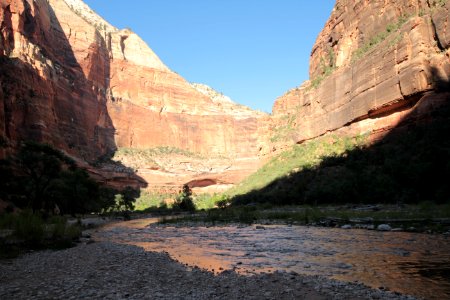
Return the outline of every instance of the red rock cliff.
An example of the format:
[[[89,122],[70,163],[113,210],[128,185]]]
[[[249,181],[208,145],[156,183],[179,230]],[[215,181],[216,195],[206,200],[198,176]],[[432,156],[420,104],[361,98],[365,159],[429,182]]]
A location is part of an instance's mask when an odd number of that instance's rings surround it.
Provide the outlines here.
[[[107,77],[91,80],[85,73],[93,73],[92,66],[85,65],[77,59],[70,41],[70,34],[66,35],[63,27],[67,26],[59,19],[66,19],[55,14],[56,9],[43,0],[33,1],[12,1],[2,0],[0,16],[0,91],[0,124],[0,134],[7,139],[12,146],[26,139],[48,142],[82,159],[91,160],[108,149],[114,147],[113,133],[114,129],[106,108],[106,97],[99,92],[107,86]],[[104,49],[94,46],[102,43],[98,33],[91,30],[92,43],[84,51],[93,57],[108,57]],[[106,66],[102,66],[96,71],[105,73]],[[64,4],[58,1],[57,6]]]
[[[417,103],[430,105],[446,99],[440,82],[448,82],[450,75],[450,36],[449,19],[450,1],[401,1],[337,0],[334,10],[312,49],[310,61],[310,80],[299,87],[290,91],[275,101],[273,111],[275,128],[288,128],[283,136],[294,142],[301,142],[334,131],[349,131],[355,134],[388,130],[409,114]]]
[[[198,91],[181,77],[167,68],[150,48],[135,34],[128,30],[118,30],[99,17],[80,0],[1,0],[0,21],[0,136],[4,137],[14,149],[20,141],[30,139],[49,143],[84,161],[92,162],[102,155],[114,152],[118,147],[145,148],[168,146],[208,155],[229,155],[240,158],[254,158],[258,152],[258,125],[263,115],[237,106],[218,102]]]

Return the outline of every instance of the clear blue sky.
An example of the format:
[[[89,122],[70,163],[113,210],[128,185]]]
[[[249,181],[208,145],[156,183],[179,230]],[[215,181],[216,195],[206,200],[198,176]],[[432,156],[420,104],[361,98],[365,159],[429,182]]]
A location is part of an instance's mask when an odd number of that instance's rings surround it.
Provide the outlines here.
[[[183,76],[187,81],[204,83],[229,96],[235,101],[255,109],[270,112],[275,99],[308,79],[309,57],[315,40],[331,13],[335,0],[318,0],[314,1],[300,0],[131,0],[126,2],[117,0],[84,0],[88,5],[111,24],[119,28],[130,28],[143,38],[169,68]]]

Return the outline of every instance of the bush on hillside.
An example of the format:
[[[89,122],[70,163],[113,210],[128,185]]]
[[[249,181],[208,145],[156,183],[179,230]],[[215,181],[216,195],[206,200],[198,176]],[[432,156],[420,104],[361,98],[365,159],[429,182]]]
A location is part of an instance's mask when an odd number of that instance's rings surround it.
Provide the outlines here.
[[[327,157],[322,157],[316,164],[310,164],[303,158],[310,153],[304,153],[297,148],[312,149],[310,145],[297,145],[290,153],[284,153],[270,162],[271,166],[266,166],[262,168],[270,176],[269,170],[278,170],[277,165],[293,160],[301,161],[294,171],[284,171],[285,176],[280,176],[264,186],[233,197],[233,204],[238,205],[267,202],[278,205],[301,204],[315,205],[324,204],[368,203],[392,203],[396,204],[407,203],[413,204],[425,201],[441,204],[450,203],[450,186],[447,181],[450,176],[450,138],[450,108],[443,107],[433,113],[432,121],[418,125],[411,125],[407,128],[397,128],[381,141],[369,146],[360,145],[342,152],[336,151]],[[318,145],[318,148],[326,147],[326,144]],[[289,158],[289,154],[293,154],[293,159]]]
[[[176,199],[174,204],[173,205],[173,209],[177,210],[190,211],[195,211],[196,208],[192,197],[192,191],[190,187],[186,184],[185,184]]]
[[[75,161],[60,151],[48,145],[31,142],[25,142],[15,157],[0,161],[0,198],[11,203],[22,209],[31,209],[34,213],[42,212],[49,216],[55,212],[63,214],[82,214],[92,212],[101,212],[107,210],[114,205],[114,196],[118,192],[99,187],[98,183],[91,179],[86,171],[77,167]],[[128,208],[133,202],[131,192],[126,191],[125,201]]]

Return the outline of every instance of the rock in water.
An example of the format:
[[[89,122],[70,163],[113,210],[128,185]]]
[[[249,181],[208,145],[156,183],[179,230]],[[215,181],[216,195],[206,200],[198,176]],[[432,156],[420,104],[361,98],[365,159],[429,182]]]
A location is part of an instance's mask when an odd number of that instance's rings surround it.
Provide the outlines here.
[[[380,231],[391,231],[392,229],[390,225],[386,224],[381,224],[377,226],[377,230]]]

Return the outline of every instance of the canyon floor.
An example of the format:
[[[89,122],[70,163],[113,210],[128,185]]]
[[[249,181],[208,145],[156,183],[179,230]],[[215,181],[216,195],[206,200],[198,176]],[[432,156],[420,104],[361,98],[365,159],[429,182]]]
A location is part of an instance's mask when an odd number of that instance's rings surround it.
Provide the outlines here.
[[[317,276],[307,276],[284,272],[246,276],[239,275],[232,271],[225,271],[218,275],[198,268],[191,268],[173,260],[165,253],[147,252],[139,247],[89,239],[86,239],[76,247],[58,251],[45,251],[29,253],[17,259],[0,261],[0,299],[7,299],[414,299],[410,297],[376,289],[372,289],[357,283],[346,283],[332,280]]]

